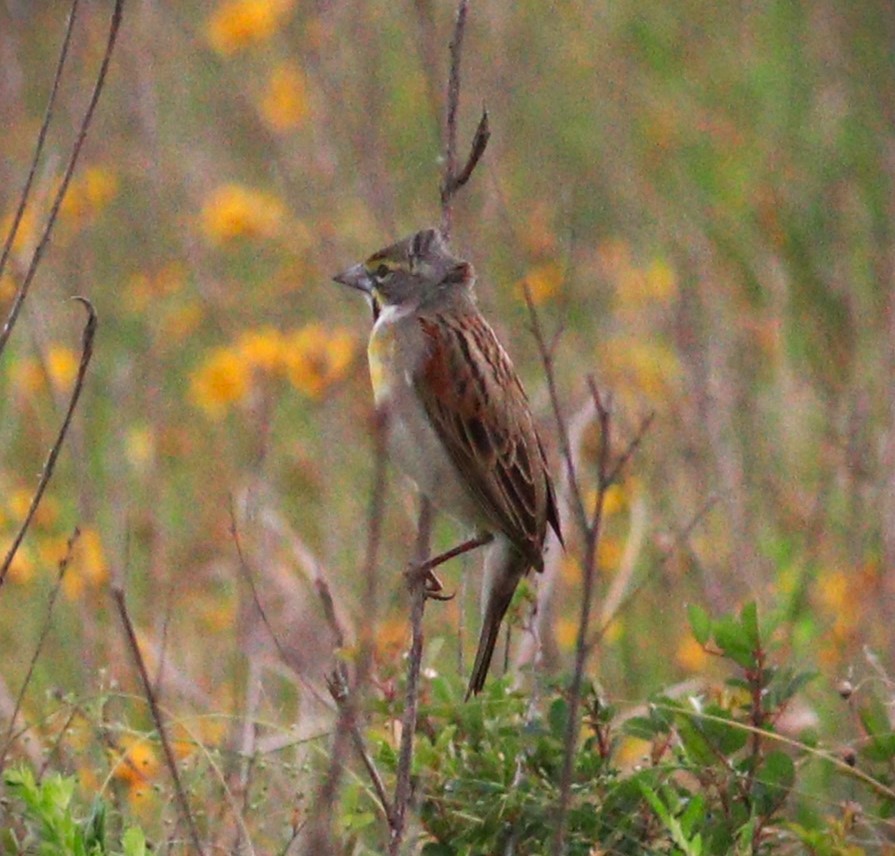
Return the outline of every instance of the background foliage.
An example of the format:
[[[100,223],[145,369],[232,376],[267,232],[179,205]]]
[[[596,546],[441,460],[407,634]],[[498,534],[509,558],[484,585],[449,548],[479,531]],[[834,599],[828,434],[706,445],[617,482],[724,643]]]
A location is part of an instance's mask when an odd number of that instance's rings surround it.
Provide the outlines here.
[[[75,776],[83,809],[98,792],[161,848],[181,834],[153,729],[107,592],[111,580],[122,580],[200,823],[212,838],[275,852],[302,823],[326,762],[332,718],[323,678],[332,663],[332,636],[313,583],[326,578],[352,653],[362,637],[375,647],[367,734],[387,765],[408,630],[400,571],[412,545],[415,497],[404,481],[391,479],[376,602],[360,578],[372,467],[372,412],[363,351],[369,318],[364,303],[330,283],[328,275],[409,231],[437,221],[441,113],[453,3],[132,0],[105,93],[25,314],[0,361],[0,549],[18,530],[77,372],[80,316],[68,296],[87,295],[101,318],[95,358],[74,427],[48,495],[0,593],[0,710],[5,760]],[[484,100],[494,134],[481,168],[457,202],[454,245],[477,265],[480,301],[515,357],[554,460],[559,460],[542,372],[527,324],[521,284],[527,282],[548,329],[563,326],[556,377],[593,491],[594,430],[585,417],[587,372],[612,396],[620,449],[650,410],[657,414],[628,478],[610,492],[599,556],[597,622],[604,630],[588,670],[611,715],[613,788],[667,735],[681,741],[698,785],[649,777],[635,796],[656,818],[680,816],[684,790],[715,799],[724,788],[673,715],[637,731],[620,727],[653,696],[704,699],[738,717],[726,679],[772,682],[772,676],[735,677],[751,663],[729,631],[687,619],[687,603],[717,617],[757,601],[778,667],[818,676],[781,705],[772,727],[825,756],[844,757],[891,786],[895,568],[895,348],[893,137],[895,15],[887,2],[810,3],[488,2],[473,4],[466,36],[461,140],[469,137]],[[8,229],[34,146],[66,20],[59,3],[7,1],[0,7],[0,216]],[[751,839],[752,852],[800,839],[809,853],[892,852],[888,805],[830,761],[788,749],[799,765],[794,786],[778,756],[771,784],[792,792],[777,839]],[[108,8],[84,3],[36,191],[0,287],[2,317],[30,259],[104,48]],[[474,716],[455,707],[474,638],[477,559],[445,574],[458,599],[427,610],[429,681],[443,683],[444,718]],[[550,595],[539,611],[544,677],[567,674],[578,621],[580,542],[571,530],[568,553],[551,552]],[[379,852],[377,806],[360,768],[339,801],[346,850]],[[695,809],[678,835],[660,823],[669,852],[692,852],[694,831],[722,835]],[[74,526],[81,528],[50,620],[47,609]],[[498,687],[488,697],[510,705],[505,723],[532,715]],[[419,847],[439,834],[422,798]],[[34,670],[16,723],[9,720],[32,660]],[[459,533],[442,520],[436,546],[449,547]],[[280,646],[260,619],[246,569]],[[22,803],[0,814],[13,829]],[[708,752],[735,757],[736,740]],[[484,759],[517,751],[499,743]]]

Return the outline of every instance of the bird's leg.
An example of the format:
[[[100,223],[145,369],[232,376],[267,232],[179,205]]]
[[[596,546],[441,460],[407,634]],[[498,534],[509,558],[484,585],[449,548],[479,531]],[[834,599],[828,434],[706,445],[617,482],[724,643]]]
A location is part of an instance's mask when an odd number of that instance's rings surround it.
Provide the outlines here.
[[[419,563],[412,563],[408,570],[409,575],[421,574],[425,577],[426,595],[431,599],[446,601],[453,599],[454,593],[447,595],[443,594],[443,584],[434,572],[435,568],[451,559],[490,543],[494,537],[492,533],[483,533],[465,541],[453,548]]]

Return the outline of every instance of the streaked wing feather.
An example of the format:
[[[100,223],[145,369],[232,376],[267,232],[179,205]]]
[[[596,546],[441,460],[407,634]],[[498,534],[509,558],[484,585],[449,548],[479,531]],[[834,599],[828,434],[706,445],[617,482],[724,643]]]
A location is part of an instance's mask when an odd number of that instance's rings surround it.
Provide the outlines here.
[[[477,314],[464,315],[462,325],[456,319],[420,317],[420,323],[428,342],[428,352],[415,382],[415,388],[437,433],[471,493],[478,502],[485,516],[498,528],[538,567],[546,523],[546,488],[538,484],[537,479],[545,480],[543,457],[531,419],[525,394],[509,360],[487,323]],[[488,370],[468,369],[482,361],[487,360]]]

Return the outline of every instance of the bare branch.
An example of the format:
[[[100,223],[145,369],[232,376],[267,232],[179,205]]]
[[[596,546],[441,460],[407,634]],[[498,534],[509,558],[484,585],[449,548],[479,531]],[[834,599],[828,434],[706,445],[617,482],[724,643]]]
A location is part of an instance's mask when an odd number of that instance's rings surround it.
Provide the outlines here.
[[[48,129],[52,116],[63,70],[67,57],[80,0],[73,0],[48,101],[41,127],[38,135],[32,160],[26,180],[21,192],[18,205],[0,257],[0,276],[2,276],[25,210],[43,149]]]
[[[389,824],[392,824],[392,809],[381,777],[372,759],[366,749],[363,737],[358,726],[352,696],[348,686],[345,665],[340,662],[326,681],[331,695],[339,709],[342,719],[342,726],[348,730],[352,738],[356,751],[364,764]]]
[[[573,451],[566,422],[559,400],[554,371],[554,355],[557,339],[553,338],[548,346],[532,296],[527,282],[523,282],[523,291],[531,322],[531,330],[536,342],[547,382],[551,406],[558,431],[561,456],[566,468],[571,502],[582,537],[586,539],[589,526],[588,518],[577,476]]]
[[[459,174],[447,176],[442,191],[442,205],[449,204],[456,192],[467,183],[485,151],[491,135],[487,110],[483,107],[483,112],[475,132],[466,163]]]
[[[426,573],[412,570],[408,577],[411,599],[411,646],[409,654],[405,703],[393,806],[393,819],[389,847],[389,856],[399,856],[406,825],[406,814],[410,799],[410,779],[413,751],[413,743],[417,724],[420,678],[424,638],[422,625],[427,595],[426,590]],[[413,565],[418,567],[424,564],[429,554],[433,519],[433,509],[427,497],[421,498]]]
[[[169,742],[161,712],[139,646],[134,628],[127,608],[124,590],[119,584],[113,584],[112,595],[117,607],[125,633],[125,637],[139,673],[143,688],[161,744],[165,761],[173,782],[178,805],[188,827],[193,846],[198,854],[204,854],[196,825],[182,785],[175,759]]]
[[[452,226],[452,201],[457,191],[467,183],[484,153],[490,138],[490,131],[487,112],[484,108],[471,145],[470,152],[462,170],[458,174],[457,167],[457,120],[461,88],[460,73],[462,50],[469,0],[459,0],[454,29],[449,48],[450,54],[450,64],[445,115],[445,126],[444,173],[441,188],[441,231],[449,240]]]
[[[274,631],[259,597],[252,573],[244,554],[236,520],[232,495],[229,503],[230,527],[230,533],[236,549],[241,572],[249,587],[255,607],[277,650],[284,663],[288,663],[288,658],[277,635]]]
[[[582,570],[583,588],[577,638],[574,670],[569,693],[563,764],[560,782],[560,793],[553,846],[554,856],[560,856],[564,853],[566,820],[571,795],[572,775],[579,733],[579,715],[585,665],[591,648],[588,639],[596,570],[597,549],[601,532],[605,499],[609,484],[607,479],[611,446],[611,416],[592,377],[588,375],[587,384],[596,410],[600,433],[597,461],[597,497],[592,515],[587,524]],[[578,501],[583,507],[584,499],[579,495]]]
[[[27,513],[12,543],[0,568],[0,587],[2,587],[11,564],[23,540],[54,471],[57,460],[74,415],[83,387],[87,370],[92,356],[94,339],[97,325],[97,316],[90,301],[82,297],[71,298],[84,304],[89,316],[82,335],[82,353],[74,386],[66,413],[55,442],[44,465],[36,490]]]
[[[16,322],[40,261],[47,246],[63,199],[67,191],[101,93],[103,88],[121,21],[124,0],[116,0],[112,14],[106,47],[93,91],[70,156],[41,237],[34,251],[27,271],[18,289],[8,316],[0,333],[0,353],[1,355]]]
[[[463,41],[468,8],[468,0],[459,0],[453,33],[449,46],[450,60],[445,119],[445,186],[456,171],[457,116],[459,107],[460,89],[460,71]]]
[[[636,453],[649,430],[655,418],[656,414],[654,410],[650,410],[647,414],[641,421],[636,432],[626,448],[617,458],[607,477],[610,485],[616,482],[621,472],[630,460]]]
[[[363,625],[360,650],[353,688],[349,688],[344,663],[338,662],[326,682],[339,711],[328,771],[318,791],[312,811],[307,853],[329,853],[332,849],[331,819],[342,776],[349,737],[366,768],[391,830],[393,811],[380,776],[367,751],[357,723],[355,698],[367,679],[372,661],[375,610],[378,599],[378,560],[385,503],[387,454],[386,435],[388,412],[384,410],[376,413],[373,451],[375,468],[371,493],[363,574],[367,582],[366,603],[368,609],[373,611]],[[344,646],[344,638],[328,585],[319,572],[314,577],[315,587],[339,647]]]

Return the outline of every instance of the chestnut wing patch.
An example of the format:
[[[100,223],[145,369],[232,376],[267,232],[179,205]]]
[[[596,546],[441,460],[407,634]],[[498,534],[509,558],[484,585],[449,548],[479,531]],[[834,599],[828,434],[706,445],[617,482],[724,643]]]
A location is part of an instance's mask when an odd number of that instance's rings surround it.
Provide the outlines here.
[[[542,566],[541,552],[546,525],[547,478],[525,395],[513,368],[489,326],[475,313],[459,319],[421,316],[419,321],[428,347],[414,386],[438,435],[462,479],[489,521],[507,536],[537,569]]]

